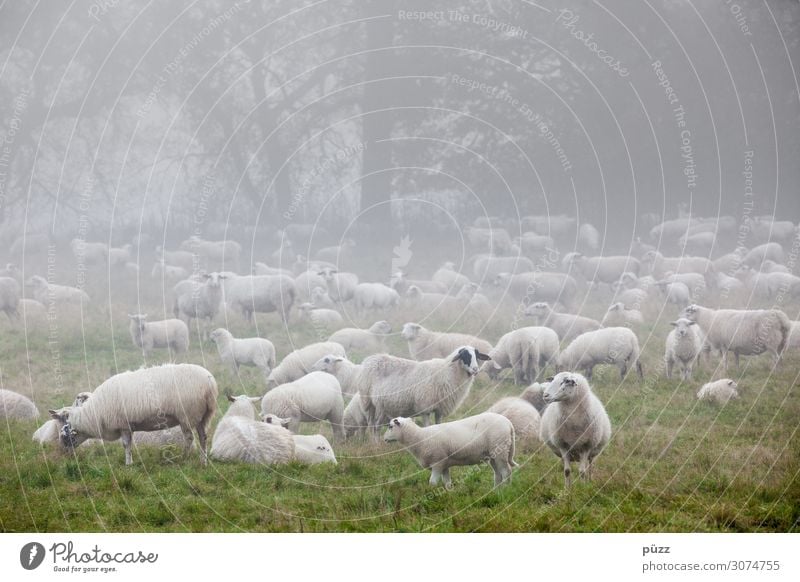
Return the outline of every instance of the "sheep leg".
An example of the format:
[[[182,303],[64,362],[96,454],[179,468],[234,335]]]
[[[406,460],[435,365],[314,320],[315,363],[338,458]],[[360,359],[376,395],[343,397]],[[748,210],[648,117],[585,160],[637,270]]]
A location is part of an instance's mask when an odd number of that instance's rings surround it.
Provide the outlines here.
[[[672,359],[667,359],[666,362],[666,377],[667,379],[671,379],[673,366],[673,362]]]
[[[206,426],[201,422],[196,428],[199,444],[200,445],[201,463],[203,466],[207,465],[208,458],[207,449],[207,439]]]
[[[561,455],[563,464],[565,480],[565,487],[569,488],[571,485],[571,472],[569,454],[568,450],[562,450]]]
[[[442,476],[442,472],[441,467],[437,466],[433,466],[431,476],[429,480],[429,484],[435,486],[437,485]]]
[[[444,467],[441,474],[443,482],[445,488],[449,490],[453,488],[452,482],[449,471],[449,467]]]
[[[298,434],[299,432],[301,421],[299,416],[292,416],[290,419],[288,429],[294,434]]]
[[[132,453],[131,449],[132,437],[132,432],[129,430],[123,430],[121,433],[120,439],[123,445],[125,453],[125,465],[127,466],[132,464]]]
[[[442,419],[442,415],[440,410],[435,410],[433,414],[434,414],[434,423],[436,424],[440,424]]]
[[[184,453],[183,455],[184,459],[188,458],[190,453],[194,438],[193,436],[191,427],[181,425],[181,428],[184,439]]]
[[[587,481],[589,478],[588,474],[589,460],[589,455],[588,451],[580,455],[579,467],[579,471],[580,477],[582,481]]]
[[[514,366],[513,370],[514,376],[514,381],[515,385],[520,385],[524,384],[525,380],[525,374],[524,370],[522,366],[518,364],[518,365]]]
[[[644,374],[642,365],[639,359],[637,359],[635,363],[637,372],[637,374],[640,380],[644,380]]]

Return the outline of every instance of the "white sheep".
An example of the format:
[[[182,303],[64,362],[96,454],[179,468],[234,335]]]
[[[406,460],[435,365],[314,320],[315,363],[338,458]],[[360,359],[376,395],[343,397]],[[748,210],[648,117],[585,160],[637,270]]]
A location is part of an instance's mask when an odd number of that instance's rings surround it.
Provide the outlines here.
[[[430,280],[408,279],[402,270],[398,270],[392,274],[389,284],[389,286],[397,291],[402,296],[406,295],[410,287],[418,287],[422,292],[433,293],[440,293],[444,294],[448,292],[447,286],[441,283]]]
[[[344,272],[338,272],[337,270],[329,268],[324,268],[319,272],[325,280],[329,296],[333,300],[339,302],[343,302],[351,300],[355,294],[355,290],[359,282],[358,276],[352,273]]]
[[[226,282],[224,287],[225,301],[231,308],[239,310],[244,318],[250,323],[253,319],[253,313],[263,313],[278,312],[284,324],[288,324],[291,307],[294,303],[297,293],[293,279],[283,275],[256,275],[254,276],[242,276],[234,278]]]
[[[506,368],[512,368],[515,383],[520,384],[533,382],[539,374],[551,363],[556,364],[559,348],[559,338],[555,331],[546,327],[526,327],[513,330],[500,338],[495,346],[489,353],[491,359],[484,367],[491,379],[496,378],[499,372]]]
[[[47,280],[40,276],[33,276],[27,282],[27,286],[31,287],[35,299],[44,305],[69,306],[82,305],[87,306],[90,301],[88,294],[81,289],[62,285],[50,284]]]
[[[355,364],[343,356],[338,356],[333,354],[329,354],[319,359],[311,368],[311,371],[319,371],[331,374],[338,379],[344,396],[353,397],[358,394],[358,378],[362,368],[360,364]]]
[[[534,270],[534,265],[532,261],[526,257],[522,256],[505,256],[501,257],[488,255],[478,257],[474,264],[473,271],[475,277],[479,282],[487,280],[491,281],[501,273],[515,274],[533,272]],[[465,281],[462,285],[458,287],[459,289],[469,281]]]
[[[265,423],[258,420],[254,403],[259,398],[252,398],[244,395],[235,397],[227,395],[231,405],[219,423],[213,436],[210,453],[211,458],[220,461],[235,461],[265,465],[289,463],[295,457],[295,443],[290,432],[278,424]]]
[[[70,243],[71,250],[78,264],[89,265],[103,265],[107,262],[109,253],[108,244],[97,242],[88,242],[79,238],[73,238]]]
[[[530,305],[525,309],[524,315],[533,317],[537,325],[547,327],[555,331],[560,340],[568,342],[585,332],[592,331],[602,328],[600,322],[584,316],[555,312],[548,303],[542,302],[537,302]]]
[[[663,277],[667,272],[678,273],[697,273],[701,274],[714,273],[715,269],[713,263],[708,259],[704,257],[683,256],[677,257],[665,257],[658,251],[653,250],[645,253],[642,259],[642,267],[645,272],[657,278]]]
[[[195,259],[195,255],[191,252],[183,250],[177,250],[171,251],[165,250],[159,245],[156,249],[156,261],[171,265],[175,265],[184,269],[187,274],[193,272],[197,267]]]
[[[638,274],[640,270],[640,261],[632,256],[605,256],[587,257],[580,253],[570,253],[564,260],[568,266],[574,266],[586,281],[594,283],[604,283],[610,285],[617,281],[623,273],[628,272]]]
[[[443,359],[431,359],[419,362],[383,354],[372,355],[362,362],[362,370],[359,376],[359,391],[364,409],[373,428],[395,416],[423,416],[426,425],[432,413],[437,424],[456,409],[466,397],[479,370],[480,362],[491,358],[472,346],[462,346]]]
[[[178,281],[183,280],[189,277],[189,271],[181,266],[166,264],[163,259],[160,259],[155,262],[151,271],[151,278],[162,278],[168,281]]]
[[[171,357],[177,354],[187,352],[189,345],[189,331],[187,326],[181,319],[171,319],[149,322],[147,320],[148,314],[127,314],[131,321],[130,326],[130,334],[134,345],[142,350],[145,356],[149,355],[152,350],[158,348],[164,348],[169,349]]]
[[[516,274],[500,273],[494,278],[494,286],[502,290],[515,300],[529,303],[534,301],[541,302],[559,303],[567,307],[573,305],[578,292],[578,283],[572,276],[564,273],[538,271],[536,272],[525,272]]]
[[[4,311],[9,320],[17,319],[20,316],[18,311],[20,299],[20,290],[18,282],[14,279],[9,277],[0,277],[0,311]]]
[[[451,262],[446,262],[436,271],[432,277],[433,282],[443,285],[449,293],[455,295],[465,285],[470,283],[469,278],[455,270],[455,265]]]
[[[347,352],[354,351],[365,355],[369,355],[386,351],[385,339],[392,331],[392,325],[386,321],[382,320],[373,324],[370,328],[366,330],[355,328],[346,328],[338,330],[329,337],[328,341],[337,343],[342,345]]]
[[[600,454],[610,440],[611,432],[610,420],[602,403],[592,391],[586,378],[579,374],[570,372],[561,372],[554,377],[545,390],[544,399],[547,404],[541,419],[540,437],[563,462],[566,487],[571,486],[571,472],[570,463],[578,462],[581,479],[591,479],[594,459]]]
[[[658,287],[663,291],[666,302],[676,305],[682,308],[689,304],[691,297],[691,293],[689,288],[685,282],[679,281],[670,282],[668,281],[657,282]]]
[[[466,345],[470,345],[487,354],[492,350],[492,346],[486,341],[468,334],[441,332],[433,332],[416,323],[411,322],[404,324],[401,335],[407,342],[411,358],[418,360],[424,360],[434,358],[443,358],[451,354],[456,348]]]
[[[239,366],[243,365],[254,366],[258,368],[266,380],[276,363],[276,352],[273,343],[267,339],[258,337],[250,338],[234,338],[230,332],[223,328],[219,328],[210,333],[210,338],[216,345],[221,361],[230,367],[234,375],[238,374]]]
[[[291,270],[280,268],[272,267],[262,262],[254,262],[252,269],[252,275],[282,275],[287,276],[293,278],[293,274]]]
[[[301,422],[319,422],[325,420],[330,422],[335,439],[344,439],[344,433],[342,425],[344,407],[340,385],[336,377],[324,372],[312,372],[293,382],[282,384],[268,391],[261,400],[261,415],[272,414],[289,420],[288,428],[293,433],[298,433]]]
[[[108,253],[109,263],[110,267],[125,267],[125,265],[131,261],[132,244],[126,244],[121,247],[113,247],[109,248]]]
[[[691,379],[694,364],[699,360],[703,347],[702,333],[697,329],[696,322],[683,318],[670,323],[676,328],[671,330],[666,339],[665,357],[666,373],[667,378],[671,378],[673,368],[676,363],[681,367],[681,379],[686,381]]]
[[[314,343],[295,350],[289,354],[273,369],[268,378],[268,386],[274,386],[291,382],[300,378],[311,371],[315,363],[321,358],[327,355],[345,356],[346,352],[342,345],[331,341]]]
[[[299,435],[293,434],[292,438],[294,441],[294,455],[293,460],[304,464],[337,463],[334,451],[328,440],[322,434],[310,435]],[[267,424],[278,425],[284,428],[288,428],[291,419],[283,419],[273,414],[267,414],[262,416],[262,421]]]
[[[682,317],[697,322],[711,348],[719,351],[726,371],[728,363],[728,352],[734,352],[737,368],[741,355],[758,355],[768,352],[773,356],[773,364],[777,365],[786,346],[791,328],[791,322],[783,311],[777,309],[763,310],[739,310],[727,309],[715,310],[692,304],[684,309]]]
[[[429,483],[435,486],[441,480],[447,489],[452,489],[452,481],[449,472],[451,466],[476,465],[488,460],[493,470],[495,487],[511,481],[512,468],[518,466],[514,460],[515,446],[514,428],[510,420],[498,414],[487,412],[455,421],[424,427],[417,426],[412,419],[401,417],[393,418],[384,437],[384,442],[397,442],[412,454],[421,466],[432,471]]]
[[[234,268],[238,268],[241,251],[241,245],[237,242],[232,240],[214,241],[205,240],[198,236],[193,236],[181,243],[181,249],[190,252],[203,258],[208,262],[213,262],[218,265],[226,262],[234,265]]]
[[[623,302],[618,302],[611,305],[608,309],[601,322],[604,327],[618,327],[636,325],[642,325],[644,321],[643,315],[638,309],[627,309]]]
[[[200,446],[202,464],[207,463],[206,441],[208,428],[217,408],[217,385],[213,375],[207,370],[194,364],[168,364],[118,374],[103,382],[82,406],[65,408],[60,411],[50,410],[51,416],[63,424],[61,431],[61,443],[64,448],[72,449],[88,438],[100,438],[106,441],[121,439],[125,452],[125,465],[132,465],[131,444],[133,431],[154,431],[180,425],[184,438],[184,456],[188,455],[193,443],[192,428],[196,431]]]
[[[362,399],[359,397],[353,397],[344,409],[343,424],[346,437],[349,438],[355,435],[362,436],[369,426],[369,419],[362,405]]]
[[[753,248],[745,254],[742,263],[755,269],[760,269],[764,261],[769,260],[779,263],[783,263],[784,259],[784,251],[782,245],[776,242],[764,243]]]
[[[31,440],[43,445],[58,444],[60,440],[61,429],[64,424],[53,418],[49,418],[46,422],[35,431]],[[71,407],[81,407],[91,396],[91,392],[79,392],[76,396]],[[95,439],[89,439],[90,441]]]
[[[312,297],[312,291],[317,288],[326,289],[326,282],[324,277],[316,270],[308,270],[293,278],[298,292],[298,299],[304,302],[308,302]]]
[[[355,287],[353,299],[356,309],[363,312],[372,309],[387,309],[398,306],[400,297],[398,293],[393,289],[381,283],[360,283]]]
[[[320,308],[326,308],[333,311],[337,306],[336,302],[331,297],[328,291],[322,287],[316,287],[311,291],[310,301],[313,306]]]
[[[344,325],[344,321],[340,313],[334,309],[320,308],[311,303],[303,303],[298,308],[299,312],[305,316],[312,324],[316,328],[335,329]]]
[[[730,379],[721,379],[719,380],[710,382],[703,385],[697,394],[697,399],[714,402],[720,405],[725,405],[732,399],[739,399],[738,384]]]
[[[506,397],[501,399],[486,411],[499,414],[509,419],[514,427],[516,442],[523,449],[528,450],[535,447],[540,441],[539,436],[541,418],[538,410],[527,400],[520,397]]]
[[[560,353],[558,361],[558,370],[584,370],[587,377],[591,380],[593,369],[596,365],[607,364],[613,364],[619,367],[621,379],[625,377],[629,369],[635,366],[640,379],[643,379],[643,371],[639,357],[640,352],[638,340],[633,331],[626,327],[611,327],[584,333],[574,340]]]
[[[34,403],[28,398],[18,393],[4,389],[0,389],[0,419],[7,420],[33,420],[39,418],[39,412]]]
[[[538,383],[534,382],[521,393],[519,397],[534,406],[539,413],[542,414],[547,405],[543,398],[544,392],[547,386],[547,383]]]

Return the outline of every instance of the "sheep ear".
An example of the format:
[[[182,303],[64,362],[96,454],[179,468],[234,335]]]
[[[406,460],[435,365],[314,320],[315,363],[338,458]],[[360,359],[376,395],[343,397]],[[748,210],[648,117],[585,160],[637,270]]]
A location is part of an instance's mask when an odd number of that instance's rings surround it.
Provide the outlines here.
[[[283,428],[288,429],[290,424],[290,420],[288,419],[282,419],[280,424]]]
[[[728,383],[728,385],[732,385],[734,384],[733,380],[729,380]]]
[[[690,321],[688,325],[690,326],[697,325],[697,322],[693,321]]]
[[[670,325],[672,326],[676,326],[679,324],[676,322],[670,322]]]
[[[491,360],[491,358],[489,355],[481,353],[476,348],[475,352],[477,360],[484,360],[482,361]]]
[[[229,402],[233,402],[236,400],[230,393],[226,393],[226,397]]]
[[[249,397],[249,400],[254,403],[257,403],[261,401],[261,397]]]

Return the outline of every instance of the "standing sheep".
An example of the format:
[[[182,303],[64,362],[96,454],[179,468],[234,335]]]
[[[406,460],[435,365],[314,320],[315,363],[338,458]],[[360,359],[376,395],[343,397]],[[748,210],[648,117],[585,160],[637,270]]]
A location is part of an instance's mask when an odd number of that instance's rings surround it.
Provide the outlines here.
[[[260,370],[266,380],[276,362],[276,355],[275,348],[272,342],[263,338],[234,338],[230,332],[223,328],[218,328],[211,333],[210,338],[216,344],[221,361],[231,368],[233,374],[237,376],[240,365],[255,366]]]
[[[591,479],[594,459],[600,454],[610,440],[611,432],[611,423],[602,403],[593,393],[586,378],[579,374],[568,372],[561,372],[554,377],[545,390],[544,399],[547,405],[541,419],[540,437],[563,462],[566,487],[571,486],[571,474],[570,463],[579,461],[579,471],[582,479]]]
[[[540,442],[539,437],[541,417],[539,411],[528,401],[520,397],[506,397],[501,399],[486,411],[499,414],[509,419],[514,427],[516,441],[523,449],[528,450],[533,448]]]
[[[434,358],[443,358],[449,355],[458,347],[466,345],[472,346],[486,354],[492,350],[492,346],[486,341],[471,335],[465,334],[442,332],[433,332],[416,323],[409,322],[404,324],[401,335],[408,343],[409,352],[412,359],[423,360]]]
[[[354,397],[358,395],[358,378],[362,368],[361,365],[355,364],[345,357],[329,354],[318,360],[312,367],[310,371],[319,371],[328,373],[334,376],[338,379],[341,386],[343,395],[350,397]]]
[[[361,283],[356,286],[353,299],[357,310],[364,312],[371,309],[387,309],[398,306],[400,297],[397,291],[381,283]]]
[[[525,315],[533,317],[537,325],[547,327],[555,331],[560,340],[567,342],[588,331],[592,331],[602,328],[600,322],[584,316],[555,312],[548,303],[542,302],[536,302],[526,308]]]
[[[667,336],[665,354],[666,374],[667,378],[671,378],[673,368],[677,362],[681,369],[681,380],[686,381],[691,379],[693,366],[699,359],[702,352],[703,342],[701,335],[696,328],[696,322],[683,318],[670,323],[675,327]]]
[[[558,363],[558,370],[584,370],[587,378],[591,379],[594,366],[602,364],[613,364],[619,367],[621,379],[625,377],[629,368],[635,366],[640,379],[643,379],[643,371],[639,357],[640,351],[637,338],[633,331],[625,327],[611,327],[585,333],[579,336],[574,340],[560,353]]]
[[[211,458],[220,461],[236,461],[255,464],[270,465],[290,462],[295,457],[295,443],[289,431],[277,424],[270,424],[258,421],[253,400],[259,400],[244,395],[235,397],[227,395],[231,405],[219,423],[213,436],[210,454]]]
[[[289,430],[293,433],[298,433],[301,422],[319,422],[327,419],[330,423],[335,439],[344,439],[342,424],[344,407],[340,384],[334,376],[323,372],[312,372],[293,382],[279,385],[266,393],[261,401],[262,416],[272,414],[289,420]]]
[[[707,383],[698,391],[697,398],[700,400],[710,401],[720,405],[725,405],[732,399],[739,399],[738,386],[736,382],[730,379],[723,379]]]
[[[368,355],[386,351],[385,341],[385,337],[392,333],[392,329],[391,324],[386,321],[382,320],[373,324],[370,328],[366,330],[355,328],[346,328],[338,330],[329,337],[328,341],[341,344],[346,351],[352,351]]]
[[[641,325],[645,322],[640,310],[627,308],[623,302],[618,302],[611,305],[608,309],[601,322],[604,327],[619,327],[635,325]]]
[[[353,397],[345,408],[343,420],[343,425],[345,432],[345,436],[348,438],[355,435],[362,436],[369,426],[369,419],[362,405],[362,399],[359,397]]]
[[[144,355],[148,356],[153,349],[160,348],[167,348],[170,352],[170,358],[177,354],[187,352],[189,345],[189,331],[187,325],[179,319],[172,319],[150,322],[146,321],[148,314],[127,314],[131,320],[130,327],[130,334],[134,345],[142,350]]]
[[[345,349],[339,344],[331,341],[315,343],[295,350],[289,354],[273,369],[268,378],[268,383],[270,387],[295,381],[308,373],[319,359],[327,355],[346,356]]]
[[[490,378],[495,379],[500,370],[511,367],[513,372],[515,384],[532,383],[541,372],[551,363],[555,363],[558,356],[559,340],[555,331],[546,327],[526,327],[511,331],[500,338],[496,345],[489,353],[491,361],[487,362],[485,368]]]
[[[191,325],[192,319],[205,320],[208,326],[219,313],[223,295],[222,283],[227,277],[219,273],[205,273],[202,277],[204,281],[202,284],[191,280],[184,281],[175,286],[175,299],[173,309],[174,316],[185,321],[187,325]],[[203,335],[208,334],[205,329]]]
[[[293,279],[284,275],[258,275],[237,277],[225,283],[225,301],[232,308],[238,309],[247,322],[252,322],[254,312],[263,313],[278,312],[284,324],[288,324],[291,307],[294,303],[297,293]]]

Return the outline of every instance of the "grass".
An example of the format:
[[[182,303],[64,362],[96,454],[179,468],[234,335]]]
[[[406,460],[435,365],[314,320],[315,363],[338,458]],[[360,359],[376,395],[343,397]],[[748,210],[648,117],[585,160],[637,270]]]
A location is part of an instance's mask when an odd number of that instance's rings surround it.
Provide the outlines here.
[[[697,401],[693,394],[716,371],[706,366],[690,384],[664,378],[659,364],[672,312],[638,332],[644,346],[645,382],[630,376],[622,383],[615,368],[597,367],[593,386],[612,416],[613,439],[598,460],[593,483],[578,482],[566,492],[559,460],[545,447],[516,452],[519,465],[511,485],[494,491],[489,466],[453,468],[453,491],[428,486],[429,473],[419,468],[411,456],[395,446],[357,442],[335,445],[339,465],[266,467],[215,463],[203,469],[196,455],[184,462],[175,448],[143,449],[134,454],[134,465],[126,468],[119,444],[77,449],[75,456],[41,448],[30,440],[36,423],[10,422],[0,426],[0,527],[1,531],[218,532],[258,531],[263,532],[533,532],[685,532],[798,531],[800,522],[799,354],[789,355],[777,373],[770,374],[768,357],[745,359],[741,372],[729,372],[741,385],[744,397],[722,408]],[[76,392],[92,389],[113,373],[142,365],[142,356],[131,347],[125,315],[131,300],[92,309],[83,320],[57,320],[54,328],[3,324],[0,337],[3,386],[32,396],[41,411],[69,403]],[[216,376],[222,389],[261,395],[263,383],[254,369],[244,369],[237,379],[220,366],[213,346],[201,345],[196,336],[186,361],[205,364]],[[280,356],[317,338],[308,325],[295,323],[288,335],[272,315],[259,319],[259,333],[275,341]],[[482,375],[455,418],[483,411],[502,396],[516,394],[521,390],[508,381],[492,384]],[[463,320],[454,327],[495,340],[508,329],[511,312],[481,322]],[[587,312],[596,316],[608,298],[598,294],[587,301]],[[235,334],[253,333],[242,321],[230,323]],[[405,354],[405,347],[396,337],[389,342],[392,353]],[[329,435],[328,427],[309,426],[303,430]],[[390,317],[396,329],[410,317]],[[220,395],[221,411],[228,406]]]

